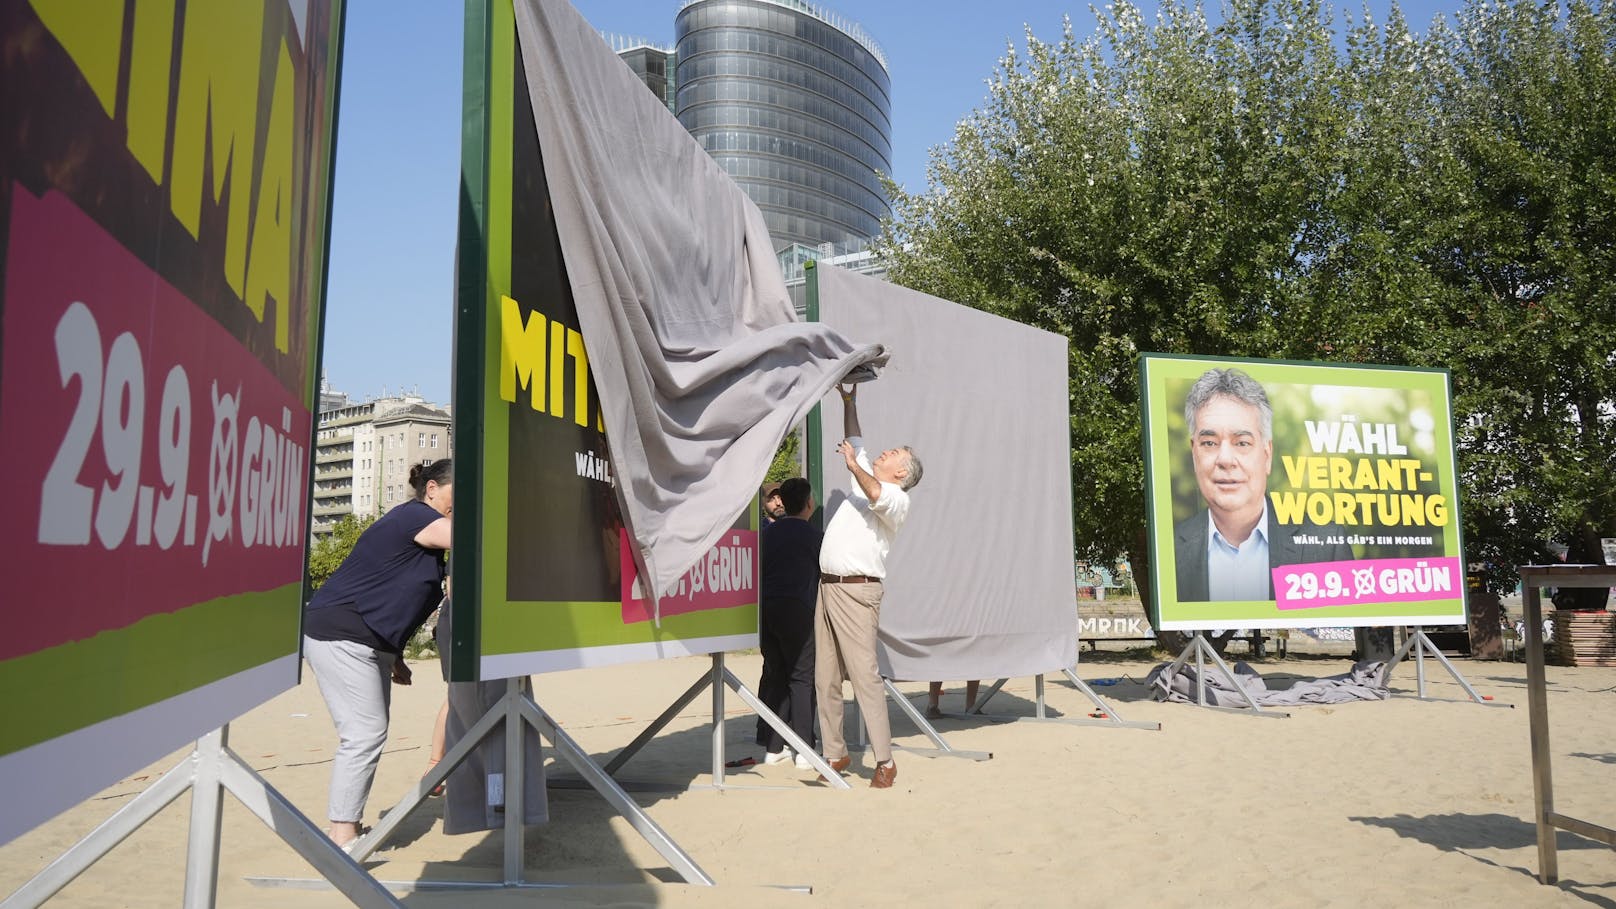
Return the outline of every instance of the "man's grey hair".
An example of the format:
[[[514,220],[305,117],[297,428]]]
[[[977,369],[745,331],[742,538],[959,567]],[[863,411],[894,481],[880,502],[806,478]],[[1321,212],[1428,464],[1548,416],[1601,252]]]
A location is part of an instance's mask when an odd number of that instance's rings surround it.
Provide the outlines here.
[[[1254,407],[1259,411],[1262,434],[1264,441],[1271,441],[1273,416],[1271,407],[1264,388],[1239,368],[1214,368],[1201,375],[1191,387],[1185,399],[1185,417],[1192,446],[1197,432],[1197,416],[1200,410],[1215,397],[1229,397]]]
[[[901,483],[900,488],[907,491],[919,483],[923,473],[923,466],[920,460],[909,446],[903,446],[902,450],[907,453],[908,460],[906,474]]]

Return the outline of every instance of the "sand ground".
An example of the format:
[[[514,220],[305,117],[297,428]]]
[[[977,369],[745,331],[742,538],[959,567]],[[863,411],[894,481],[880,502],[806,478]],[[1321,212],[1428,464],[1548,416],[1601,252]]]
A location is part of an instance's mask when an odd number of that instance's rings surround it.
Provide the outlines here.
[[[986,762],[899,752],[897,786],[870,791],[868,759],[855,756],[853,792],[833,792],[786,765],[728,773],[726,789],[711,788],[711,698],[701,696],[619,773],[620,778],[669,784],[673,791],[635,793],[638,803],[720,886],[686,886],[631,827],[590,791],[551,790],[551,824],[528,829],[527,879],[590,885],[561,890],[403,894],[406,906],[498,906],[530,901],[579,906],[1387,906],[1616,906],[1616,851],[1577,835],[1559,834],[1560,885],[1538,884],[1524,664],[1457,661],[1478,691],[1515,710],[1399,697],[1386,702],[1293,708],[1288,719],[1263,719],[1151,702],[1141,684],[1152,662],[1086,654],[1079,675],[1118,683],[1095,687],[1127,719],[1160,722],[1161,732],[950,717],[937,724],[954,749],[992,752]],[[709,667],[706,657],[553,674],[535,679],[537,701],[603,764]],[[1557,807],[1566,814],[1616,827],[1615,669],[1549,668],[1549,702]],[[311,677],[231,724],[231,745],[266,779],[312,818],[323,814],[334,734]],[[188,799],[184,796],[69,886],[49,905],[62,907],[173,906],[181,904]],[[240,805],[226,800],[219,880],[219,906],[311,908],[346,904],[331,891],[264,888],[248,878],[313,878],[313,870]],[[498,879],[502,853],[501,834],[442,836],[439,800],[415,814],[366,866],[383,881]],[[0,896],[11,892],[183,756],[177,752],[0,849]],[[395,690],[393,734],[379,770],[367,822],[400,798],[424,768],[431,723],[445,692],[434,663],[421,663],[413,686]],[[1321,655],[1255,664],[1271,680],[1345,672],[1346,659]],[[734,696],[727,698],[725,733],[729,758],[754,755],[751,717]],[[988,707],[998,716],[1031,716],[1034,680],[1016,678]],[[1073,687],[1051,682],[1046,695],[1051,710],[1078,717],[1092,708]],[[727,663],[749,685],[758,675],[759,657],[736,653]],[[1434,668],[1429,689],[1434,697],[1462,697],[1458,685]],[[918,749],[928,744],[906,721],[893,720],[899,743]],[[1415,670],[1407,665],[1393,679],[1396,692],[1412,695]],[[962,685],[945,695],[944,710],[961,708]],[[812,894],[776,889],[779,885],[812,887]]]

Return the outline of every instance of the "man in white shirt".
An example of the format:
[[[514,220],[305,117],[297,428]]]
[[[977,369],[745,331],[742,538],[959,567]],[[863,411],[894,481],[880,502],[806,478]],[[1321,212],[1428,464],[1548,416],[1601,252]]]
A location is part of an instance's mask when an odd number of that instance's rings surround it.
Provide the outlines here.
[[[855,386],[838,386],[844,409],[844,439],[837,448],[851,475],[854,487],[828,522],[820,552],[821,581],[815,610],[816,688],[824,758],[839,773],[850,765],[843,732],[842,678],[850,679],[870,737],[871,750],[877,763],[870,786],[889,789],[896,776],[886,702],[875,651],[887,556],[909,510],[909,490],[921,480],[922,464],[908,447],[885,450],[872,462],[864,450],[858,418]]]

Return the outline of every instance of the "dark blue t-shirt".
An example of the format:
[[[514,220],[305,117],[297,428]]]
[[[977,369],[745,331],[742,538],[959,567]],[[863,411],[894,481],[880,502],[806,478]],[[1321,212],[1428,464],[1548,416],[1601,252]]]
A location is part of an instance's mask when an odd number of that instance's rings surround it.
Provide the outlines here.
[[[768,524],[760,532],[760,595],[761,599],[788,598],[811,605],[816,601],[819,576],[819,556],[823,533],[806,520],[785,517]]]
[[[442,514],[420,500],[412,500],[395,507],[363,532],[349,555],[314,596],[306,608],[304,632],[315,639],[350,640],[373,647],[378,639],[390,652],[399,652],[442,599],[445,552],[416,544],[415,537]],[[375,637],[369,640],[352,628],[351,618],[342,613],[356,614]]]

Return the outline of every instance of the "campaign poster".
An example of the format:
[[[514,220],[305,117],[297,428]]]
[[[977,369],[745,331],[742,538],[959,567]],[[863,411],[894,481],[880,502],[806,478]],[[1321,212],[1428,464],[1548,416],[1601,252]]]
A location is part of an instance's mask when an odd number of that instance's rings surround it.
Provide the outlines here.
[[[0,427],[12,482],[11,519],[0,528],[5,580],[0,667],[0,843],[296,684],[309,479],[342,21],[341,0],[144,3],[4,0],[0,19],[0,307]]]
[[[1464,573],[1448,374],[1446,370],[1151,355],[1141,357],[1141,385],[1154,596],[1161,628],[1171,630],[1464,624]]]
[[[757,514],[744,512],[714,548],[653,606],[639,581],[619,509],[615,477],[549,196],[511,0],[467,0],[466,110],[486,112],[486,120],[468,116],[463,141],[463,185],[467,190],[461,216],[455,394],[457,473],[451,673],[457,680],[494,679],[589,666],[681,656],[757,646]]]

